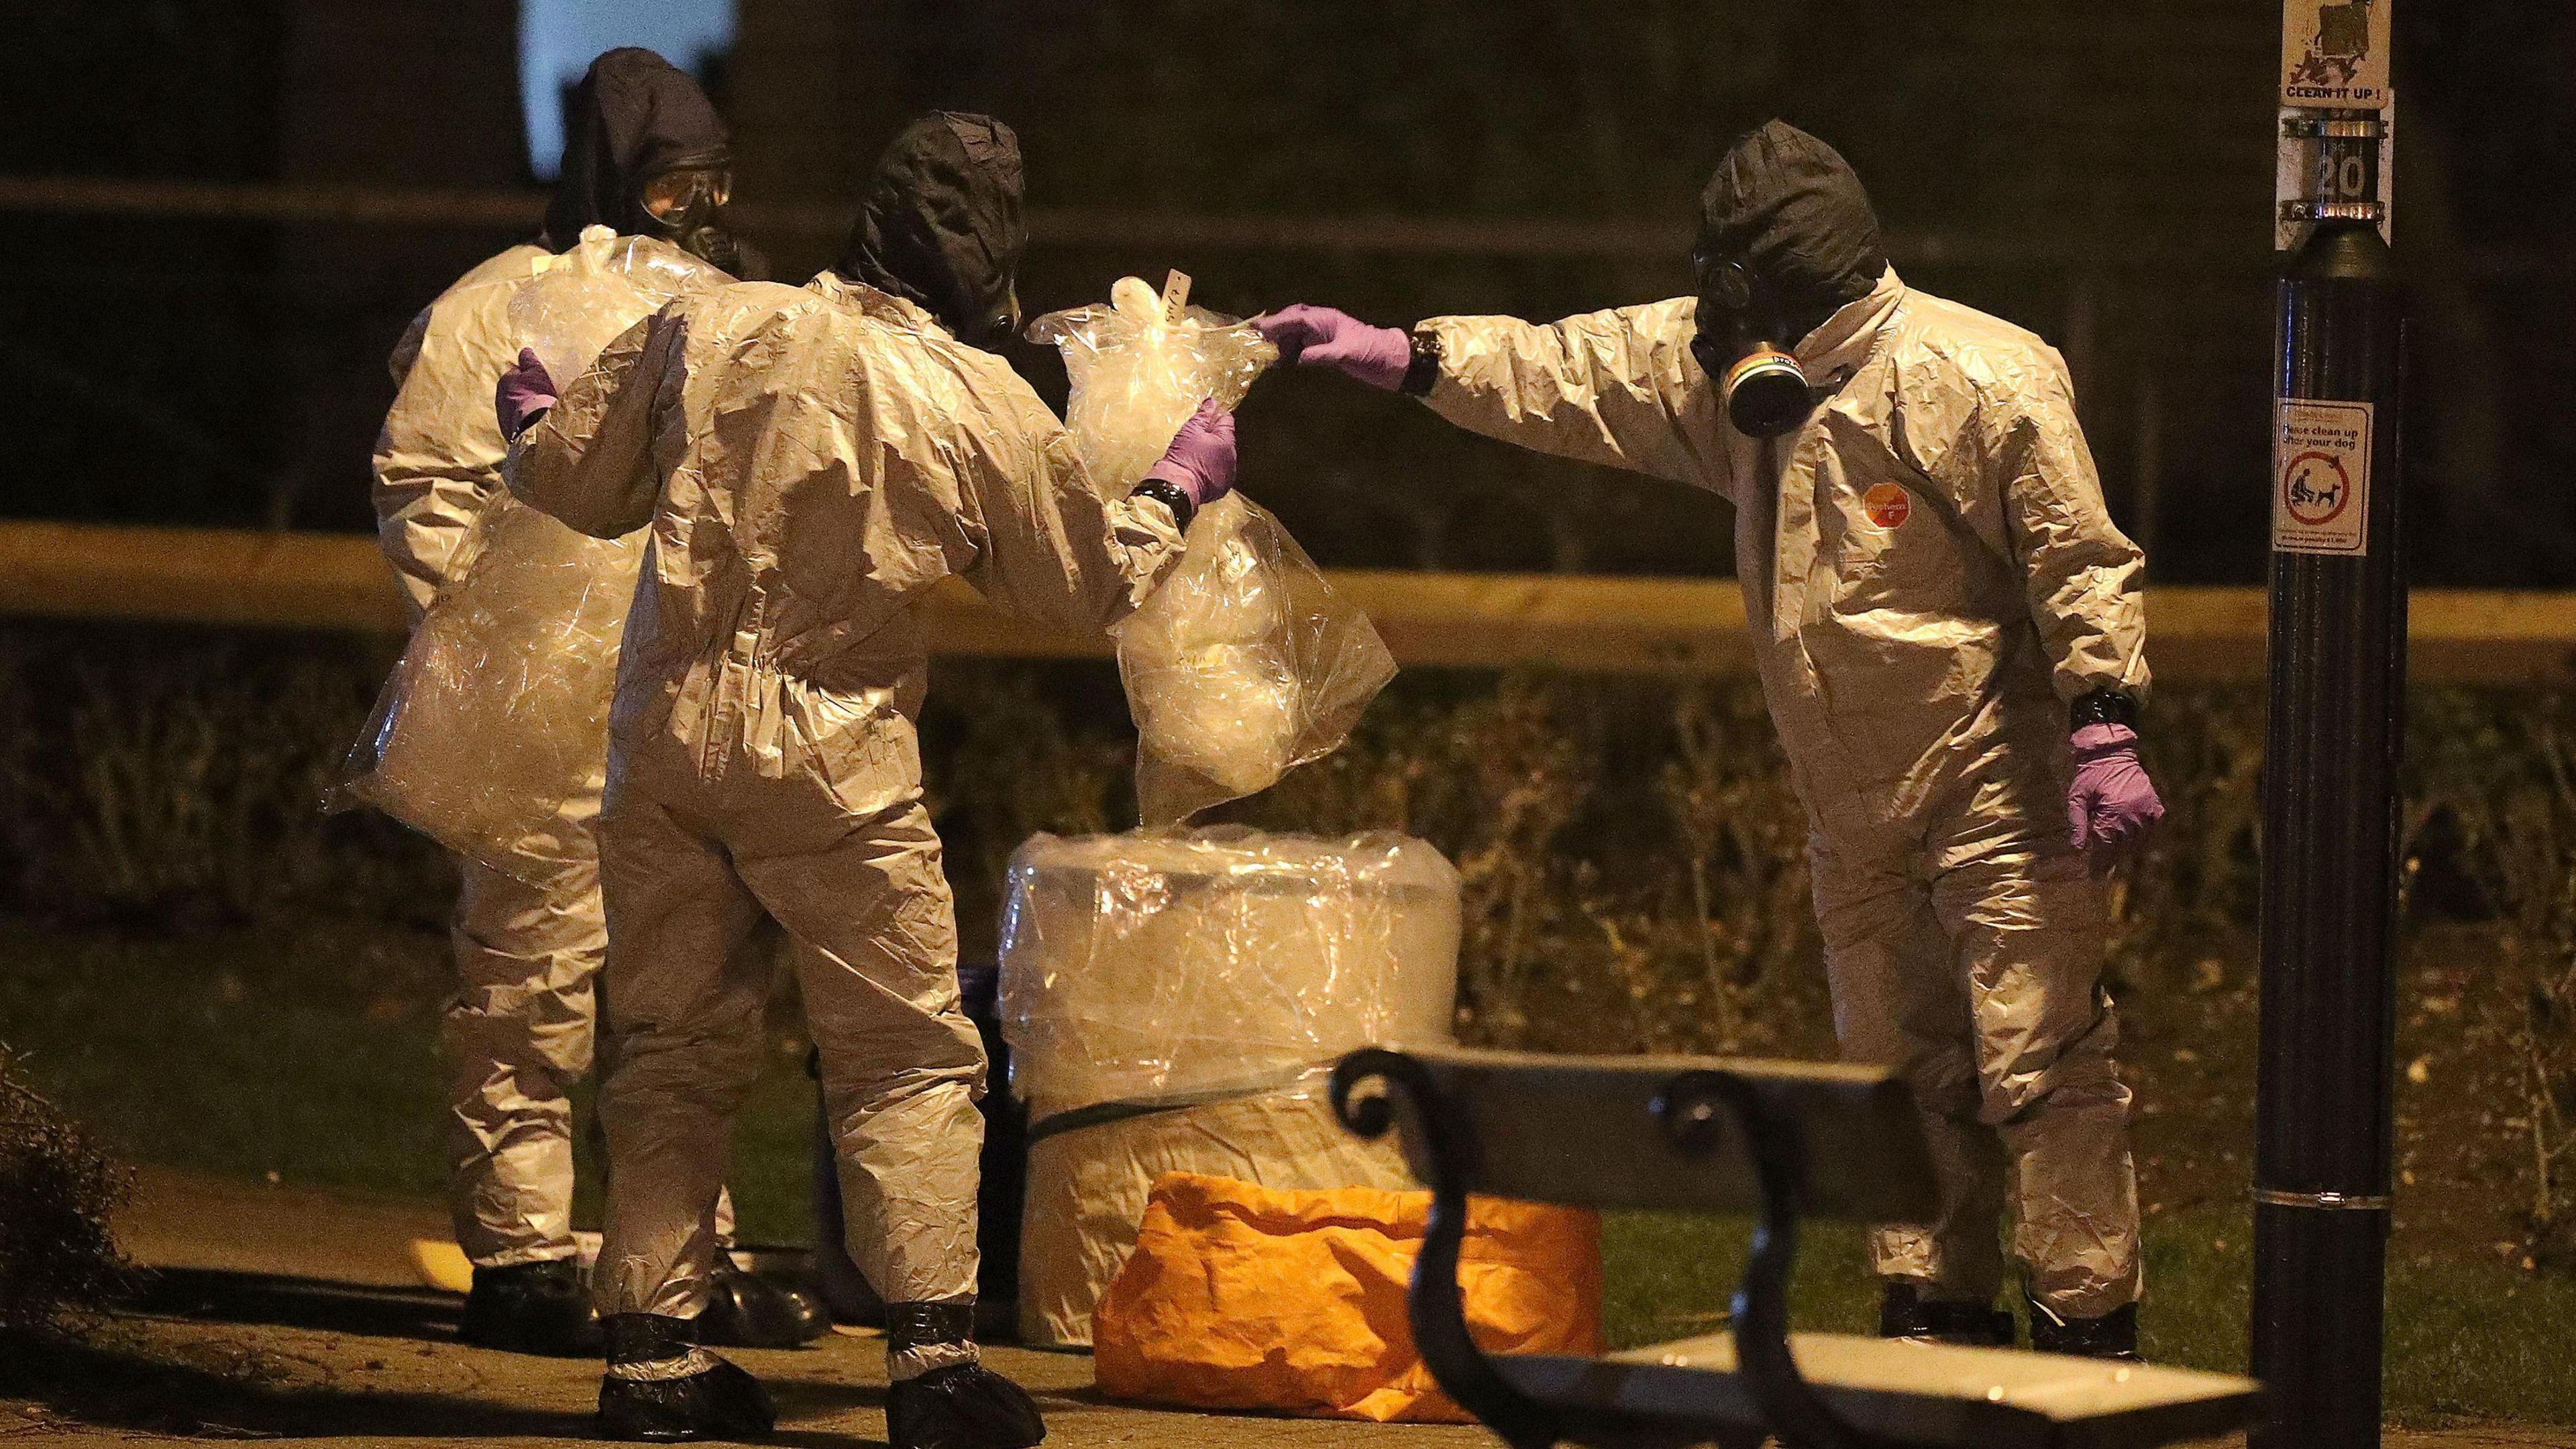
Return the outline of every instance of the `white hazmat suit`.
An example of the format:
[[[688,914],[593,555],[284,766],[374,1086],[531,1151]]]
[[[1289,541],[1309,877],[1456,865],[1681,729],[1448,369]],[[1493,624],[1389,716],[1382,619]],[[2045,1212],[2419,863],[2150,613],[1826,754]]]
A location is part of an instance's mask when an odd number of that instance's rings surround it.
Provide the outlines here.
[[[1873,1245],[1878,1271],[1942,1299],[1990,1302],[2003,1284],[1997,1229],[2010,1161],[2018,1165],[2018,1252],[2035,1301],[2056,1315],[2092,1319],[2134,1300],[2139,1283],[2137,1216],[2111,1005],[2101,988],[2105,890],[2067,839],[2068,702],[2105,687],[2138,697],[2147,689],[2139,552],[2109,521],[2060,357],[2023,329],[1906,287],[1891,268],[1794,348],[1807,378],[1840,383],[1795,432],[1762,441],[1734,429],[1692,349],[1697,298],[1682,298],[1535,325],[1502,317],[1433,319],[1416,330],[1437,339],[1440,368],[1426,401],[1454,423],[1522,446],[1708,488],[1737,505],[1737,566],[1766,696],[1811,820],[1814,885],[1841,1041],[1849,1057],[1900,1065],[1918,1094],[1941,1173],[1941,1218],[1926,1229],[1885,1229]]]
[[[590,1069],[593,1045],[592,981],[606,946],[591,828],[599,803],[596,783],[567,801],[552,822],[522,845],[517,875],[459,858],[462,881],[452,932],[460,987],[442,1019],[441,1044],[449,1071],[448,1165],[453,1227],[470,1261],[493,1268],[570,1257],[573,1166],[569,1088]],[[444,588],[463,577],[473,560],[467,545],[486,504],[499,494],[505,444],[493,415],[492,386],[519,350],[507,317],[517,287],[555,259],[541,246],[513,247],[474,269],[420,314],[391,358],[398,390],[373,458],[380,547],[395,571],[415,626]]]
[[[1013,612],[1048,623],[1101,628],[1129,611],[1178,555],[1179,535],[1163,502],[1113,499],[1093,486],[1060,422],[1000,358],[959,343],[921,306],[827,272],[803,289],[747,283],[678,302],[619,339],[520,442],[509,481],[525,500],[598,537],[651,523],[651,551],[626,636],[601,837],[611,940],[606,982],[609,1058],[602,1103],[614,1178],[598,1291],[602,1314],[693,1315],[712,1248],[700,1224],[725,1170],[733,1112],[759,1069],[768,975],[739,950],[764,913],[789,932],[839,1154],[852,1258],[890,1304],[971,1300],[984,1050],[958,1001],[952,904],[922,793],[915,723],[927,681],[926,599],[933,583],[960,575]],[[898,1380],[973,1356],[956,1341],[894,1352]]]

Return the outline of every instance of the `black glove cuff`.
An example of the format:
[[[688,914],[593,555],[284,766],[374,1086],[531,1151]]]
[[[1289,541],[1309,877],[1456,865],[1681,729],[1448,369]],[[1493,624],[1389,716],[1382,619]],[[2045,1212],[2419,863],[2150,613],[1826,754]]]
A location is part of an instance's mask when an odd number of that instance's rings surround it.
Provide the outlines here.
[[[2133,698],[2116,690],[2104,688],[2092,691],[2076,699],[2070,706],[2071,728],[2077,730],[2096,724],[2117,725],[2135,730],[2138,718],[2138,706]]]
[[[1419,398],[1428,397],[1436,384],[1443,368],[1443,352],[1438,332],[1427,329],[1417,329],[1410,334],[1411,356],[1399,389],[1403,394]]]
[[[885,1331],[890,1352],[936,1345],[970,1342],[973,1336],[976,1304],[972,1298],[933,1302],[917,1301],[887,1304]]]
[[[1131,497],[1144,497],[1161,501],[1169,508],[1180,531],[1186,535],[1196,510],[1196,506],[1185,491],[1165,479],[1150,478],[1131,489]]]

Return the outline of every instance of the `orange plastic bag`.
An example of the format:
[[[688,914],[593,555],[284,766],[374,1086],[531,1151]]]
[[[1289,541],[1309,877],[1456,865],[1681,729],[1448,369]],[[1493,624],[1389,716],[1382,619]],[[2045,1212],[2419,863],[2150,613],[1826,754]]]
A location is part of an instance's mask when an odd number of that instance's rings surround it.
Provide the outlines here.
[[[1432,1381],[1408,1333],[1405,1293],[1426,1227],[1431,1194],[1355,1188],[1315,1191],[1275,1190],[1220,1177],[1173,1172],[1156,1181],[1132,1252],[1095,1311],[1094,1348],[1098,1386],[1109,1396],[1199,1408],[1252,1410],[1386,1422],[1472,1422]],[[1600,1229],[1596,1213],[1498,1199],[1472,1199],[1460,1273],[1472,1337],[1486,1352],[1595,1356],[1602,1352]]]

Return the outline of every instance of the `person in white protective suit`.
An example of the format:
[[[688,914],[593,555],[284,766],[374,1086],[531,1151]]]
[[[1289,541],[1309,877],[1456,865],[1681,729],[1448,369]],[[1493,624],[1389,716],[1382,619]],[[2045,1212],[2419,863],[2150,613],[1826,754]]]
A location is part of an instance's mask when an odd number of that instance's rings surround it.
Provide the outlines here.
[[[609,927],[602,1118],[610,1149],[609,1213],[596,1287],[610,1345],[598,1429],[612,1439],[713,1437],[765,1433],[773,1413],[751,1376],[689,1341],[711,1254],[704,1218],[729,1156],[732,1114],[761,1067],[767,976],[741,960],[741,946],[764,915],[788,932],[837,1144],[850,1254],[888,1307],[889,1440],[900,1449],[1019,1449],[1045,1432],[1028,1395],[982,1366],[972,1337],[983,1045],[960,1004],[952,901],[922,791],[915,722],[926,686],[926,603],[934,583],[958,575],[1022,617],[1095,629],[1124,616],[1174,563],[1189,513],[1232,485],[1231,419],[1204,406],[1145,480],[1092,480],[1059,420],[986,344],[1017,328],[1014,274],[1025,243],[1017,141],[989,117],[936,112],[909,125],[878,162],[845,256],[803,288],[742,284],[679,300],[620,338],[560,394],[531,357],[502,386],[504,428],[521,430],[508,475],[516,494],[576,528],[605,538],[651,522],[649,560],[626,636],[600,836]]]
[[[2061,358],[2033,334],[1906,286],[1886,263],[1870,202],[1844,160],[1822,141],[1774,121],[1732,147],[1704,193],[1698,295],[1536,325],[1505,317],[1435,318],[1405,333],[1304,306],[1255,320],[1285,353],[1417,396],[1457,425],[1533,448],[1716,490],[1737,506],[1737,567],[1767,700],[1810,817],[1814,890],[1843,1052],[1898,1067],[1916,1091],[1938,1167],[1941,1213],[1928,1227],[1881,1230],[1873,1243],[1887,1335],[2010,1344],[1999,1224],[2011,1181],[2034,1347],[2134,1358],[2140,1277],[2138,1219],[2112,1008],[2102,986],[2107,864],[2142,838],[2162,812],[2135,752],[2135,712],[2148,687],[2138,549],[2109,520]]]
[[[515,875],[464,860],[453,934],[460,988],[443,1016],[441,1043],[449,1074],[448,1171],[453,1228],[475,1272],[459,1333],[468,1343],[512,1351],[580,1355],[597,1352],[599,1337],[571,1231],[574,1168],[570,1088],[592,1068],[594,1021],[593,985],[606,945],[592,828],[600,797],[596,780],[523,847]],[[507,313],[517,288],[594,224],[672,240],[721,265],[741,265],[718,211],[728,167],[726,131],[694,81],[649,51],[623,48],[597,58],[574,96],[562,176],[540,241],[512,247],[477,267],[418,315],[391,359],[398,391],[372,457],[380,546],[400,582],[413,625],[473,563],[467,543],[487,503],[500,494],[505,444],[493,415],[493,387],[516,355]],[[728,1342],[787,1346],[826,1330],[818,1306],[727,1265],[707,1335]]]

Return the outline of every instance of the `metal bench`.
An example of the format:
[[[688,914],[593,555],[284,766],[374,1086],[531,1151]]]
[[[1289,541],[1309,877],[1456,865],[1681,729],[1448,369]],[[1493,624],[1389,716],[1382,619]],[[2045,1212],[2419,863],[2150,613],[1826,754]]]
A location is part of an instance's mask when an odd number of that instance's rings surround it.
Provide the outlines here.
[[[1930,1161],[1910,1094],[1888,1071],[1856,1066],[1681,1057],[1587,1058],[1456,1050],[1401,1052],[1367,1048],[1342,1059],[1332,1079],[1332,1101],[1344,1125],[1369,1138],[1398,1127],[1408,1160],[1435,1198],[1408,1300],[1418,1350],[1440,1387],[1514,1448],[1676,1449],[1697,1443],[1751,1449],[1771,1434],[1802,1449],[1893,1449],[1897,1445],[1993,1449],[2140,1449],[2234,1432],[2258,1416],[2260,1387],[2247,1378],[2044,1354],[1787,1331],[1787,1293],[1800,1217],[1894,1223],[1923,1221],[1934,1209]],[[1591,1358],[1483,1354],[1470,1339],[1456,1275],[1470,1192],[1582,1207],[1756,1214],[1751,1260],[1733,1303],[1731,1332]]]

